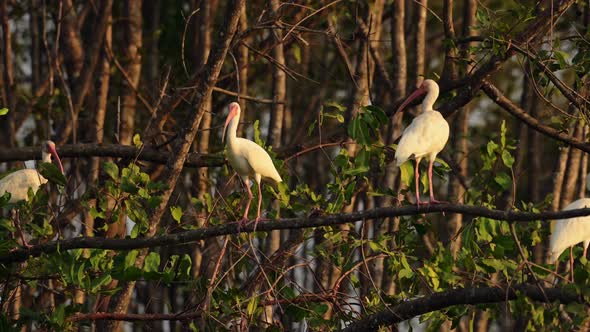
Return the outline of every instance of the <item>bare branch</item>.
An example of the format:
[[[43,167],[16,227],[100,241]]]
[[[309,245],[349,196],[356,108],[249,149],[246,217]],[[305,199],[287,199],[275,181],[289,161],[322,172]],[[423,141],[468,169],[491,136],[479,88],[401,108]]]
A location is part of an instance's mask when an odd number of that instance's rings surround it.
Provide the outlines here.
[[[65,158],[94,157],[106,157],[135,159],[162,164],[166,164],[171,156],[171,153],[159,151],[151,148],[137,148],[133,146],[119,145],[111,144],[107,145],[99,144],[72,144],[70,145],[63,145],[58,148],[58,152],[60,156]],[[15,161],[23,161],[39,159],[41,155],[41,147],[25,147],[21,148],[0,149],[0,162]],[[224,155],[189,153],[184,164],[185,167],[218,167],[224,164]]]
[[[534,130],[536,130],[545,135],[565,143],[586,152],[590,152],[590,144],[586,143],[549,126],[543,124],[528,114],[521,108],[505,96],[504,96],[500,90],[487,80],[483,80],[482,90],[497,104],[505,110],[522,121]]]
[[[437,213],[458,213],[475,217],[481,217],[512,222],[526,222],[540,220],[547,221],[557,219],[563,219],[590,215],[590,208],[578,209],[565,211],[536,213],[530,212],[495,210],[477,206],[446,204],[436,204],[417,207],[413,205],[398,207],[386,207],[345,214],[336,214],[327,216],[310,218],[287,218],[258,223],[255,231],[262,232],[268,232],[280,229],[297,229],[337,225],[363,220]],[[168,245],[181,245],[213,237],[234,234],[254,232],[253,224],[241,228],[239,232],[237,223],[231,222],[226,224],[171,234],[143,238],[127,239],[83,238],[76,238],[37,245],[27,249],[17,249],[11,252],[0,256],[0,263],[25,262],[30,256],[37,257],[42,255],[71,249],[86,248],[125,250],[144,248],[150,248]]]
[[[389,307],[379,313],[367,317],[351,324],[346,328],[342,330],[347,332],[358,331],[366,331],[377,330],[379,327],[398,323],[416,316],[446,308],[455,305],[477,304],[505,302],[516,299],[519,293],[537,302],[557,301],[564,304],[576,302],[581,303],[587,303],[576,292],[564,289],[556,288],[541,288],[544,292],[535,286],[527,284],[523,284],[515,287],[489,287],[461,288],[437,293],[416,299],[403,302],[395,306]],[[543,297],[546,293],[547,298]]]

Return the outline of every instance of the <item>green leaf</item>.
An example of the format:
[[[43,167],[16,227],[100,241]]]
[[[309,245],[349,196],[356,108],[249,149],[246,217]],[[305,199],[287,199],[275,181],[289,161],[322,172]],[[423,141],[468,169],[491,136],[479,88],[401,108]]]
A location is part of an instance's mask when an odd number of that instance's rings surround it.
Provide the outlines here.
[[[497,150],[499,146],[493,141],[489,141],[487,145],[487,152],[490,157],[494,155],[495,151]]]
[[[292,48],[293,51],[293,55],[297,63],[300,64],[301,62],[301,51],[300,47],[296,44],[294,44]]]
[[[413,163],[411,162],[407,161],[400,165],[401,177],[402,182],[404,185],[409,187],[411,185],[414,178],[414,170]]]
[[[511,186],[512,180],[510,176],[506,173],[502,172],[503,173],[499,173],[494,179],[495,182],[503,188],[501,189],[508,190]]]
[[[40,174],[48,180],[53,183],[63,186],[65,186],[67,181],[65,177],[58,168],[57,166],[52,163],[42,163],[36,167]]]
[[[369,171],[369,167],[367,166],[361,166],[353,169],[349,169],[345,171],[344,170],[344,174],[354,176],[367,173]]]
[[[181,218],[183,214],[182,208],[178,206],[171,206],[170,209],[173,219],[179,223],[181,222]]]
[[[110,178],[114,180],[118,179],[119,173],[119,169],[117,165],[111,162],[105,162],[103,165],[103,169],[107,175],[109,175]]]
[[[105,285],[109,284],[112,280],[112,278],[110,274],[106,274],[96,279],[92,280],[91,285],[91,292],[94,293],[98,292],[103,285]]]
[[[146,257],[143,270],[146,272],[156,272],[159,270],[160,260],[160,256],[158,253],[154,252],[150,252],[148,256]]]
[[[256,296],[254,297],[252,297],[248,303],[247,308],[247,313],[249,316],[253,316],[255,312],[258,305],[258,297]]]
[[[141,136],[139,134],[135,134],[133,137],[133,143],[136,148],[140,148],[142,145],[143,144],[141,140]]]
[[[9,111],[9,109],[7,108],[0,108],[0,116],[6,115]]]
[[[515,161],[515,159],[510,153],[508,150],[503,150],[502,155],[502,160],[505,166],[509,167],[510,168],[512,167]]]

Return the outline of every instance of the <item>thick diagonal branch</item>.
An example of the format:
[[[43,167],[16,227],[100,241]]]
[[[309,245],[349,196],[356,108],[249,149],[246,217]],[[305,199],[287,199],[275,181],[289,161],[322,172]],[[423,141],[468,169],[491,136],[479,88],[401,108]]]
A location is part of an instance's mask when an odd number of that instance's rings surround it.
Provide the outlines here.
[[[233,37],[236,31],[241,9],[244,4],[244,0],[235,0],[228,3],[225,25],[219,34],[219,38],[213,48],[202,73],[198,77],[194,86],[195,100],[194,99],[195,111],[190,113],[185,122],[186,126],[180,130],[179,136],[174,147],[174,154],[170,156],[166,167],[165,176],[167,188],[163,193],[161,202],[150,214],[149,227],[147,237],[153,237],[158,229],[173,191],[180,175],[189,151],[206,108],[206,102],[210,97],[220,72],[226,56],[230,48]],[[135,283],[131,281],[124,287],[115,306],[115,313],[125,313],[127,309]],[[136,266],[141,267],[148,250],[143,250],[137,259]],[[119,326],[114,325],[114,330]]]
[[[590,144],[586,143],[549,126],[543,124],[533,117],[528,114],[521,108],[504,95],[500,90],[487,80],[483,80],[482,89],[491,99],[503,109],[523,122],[531,128],[545,135],[586,152],[590,152]]]

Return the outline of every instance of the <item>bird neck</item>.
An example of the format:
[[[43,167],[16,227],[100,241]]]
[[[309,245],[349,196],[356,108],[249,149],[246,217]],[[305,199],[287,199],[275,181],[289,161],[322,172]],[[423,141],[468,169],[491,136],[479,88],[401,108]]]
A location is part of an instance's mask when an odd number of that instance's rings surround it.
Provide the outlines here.
[[[433,106],[438,97],[439,93],[438,88],[431,88],[425,97],[422,104],[422,108],[423,112],[429,111],[433,111]]]
[[[227,129],[226,136],[227,143],[230,147],[231,146],[237,137],[237,129],[239,121],[239,115],[233,118],[230,122],[228,126],[228,131]]]
[[[47,163],[51,163],[51,154],[45,151],[43,151],[42,154],[42,162]]]

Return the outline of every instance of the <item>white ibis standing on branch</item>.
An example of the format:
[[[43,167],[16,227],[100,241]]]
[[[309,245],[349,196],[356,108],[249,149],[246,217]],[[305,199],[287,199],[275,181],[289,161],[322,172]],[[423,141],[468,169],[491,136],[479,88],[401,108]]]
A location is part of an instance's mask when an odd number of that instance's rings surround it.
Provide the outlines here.
[[[0,195],[4,195],[7,192],[11,194],[9,201],[9,203],[16,203],[20,201],[28,200],[28,191],[30,187],[35,194],[41,185],[47,183],[48,180],[41,175],[36,169],[22,169],[9,174],[0,180]],[[44,142],[42,150],[42,162],[46,162],[50,163],[52,160],[52,155],[56,160],[63,175],[64,170],[60,159],[56,150],[55,143],[49,140]],[[15,226],[24,246],[28,246],[18,221],[15,221]]]
[[[421,159],[425,157],[429,159],[429,165],[428,172],[430,195],[430,203],[441,203],[434,198],[432,183],[432,174],[433,164],[437,155],[444,147],[449,137],[449,126],[447,122],[438,111],[433,110],[433,106],[439,94],[439,88],[437,83],[433,80],[427,79],[421,84],[419,88],[406,99],[398,109],[398,111],[403,111],[404,107],[417,98],[425,94],[426,95],[422,103],[422,113],[413,119],[412,123],[405,129],[399,142],[395,155],[396,165],[399,166],[409,159],[414,157],[416,164],[415,171],[416,205],[427,204],[420,201],[419,186],[419,166]]]
[[[553,231],[550,240],[550,263],[556,262],[560,255],[565,249],[570,248],[583,241],[584,252],[583,250],[583,257],[586,257],[588,247],[590,243],[590,216],[583,216],[573,218],[557,220],[555,222]],[[585,208],[590,208],[590,198],[582,198],[573,202],[564,208],[563,211]],[[573,255],[570,250],[570,268],[572,280],[573,283]]]
[[[233,102],[228,106],[229,112],[225,124],[223,132],[223,140],[227,140],[227,157],[229,162],[232,167],[241,177],[246,187],[249,196],[243,217],[239,224],[240,225],[247,223],[249,209],[253,196],[250,186],[250,178],[254,178],[258,187],[258,205],[257,216],[255,220],[255,227],[260,219],[262,198],[261,187],[261,180],[273,182],[277,184],[283,182],[271,159],[267,152],[260,146],[254,142],[243,138],[237,137],[237,129],[240,118],[241,109],[237,102]]]

